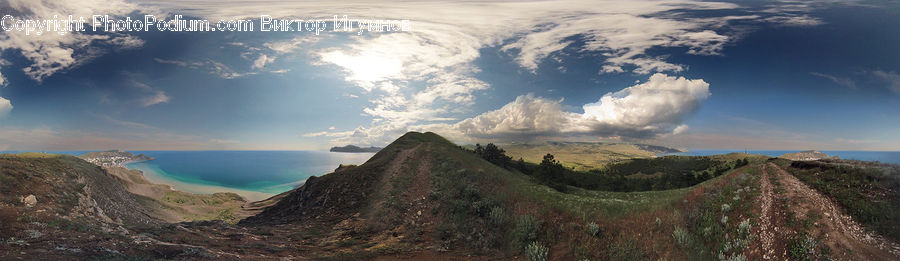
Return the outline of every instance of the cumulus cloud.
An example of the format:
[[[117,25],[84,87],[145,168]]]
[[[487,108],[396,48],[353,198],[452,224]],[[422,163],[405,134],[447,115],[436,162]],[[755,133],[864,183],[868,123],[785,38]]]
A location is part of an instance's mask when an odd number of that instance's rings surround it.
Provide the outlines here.
[[[427,125],[422,128],[445,133],[462,139],[466,137],[492,139],[528,139],[540,136],[588,136],[608,138],[651,138],[657,135],[672,133],[676,134],[684,132],[689,127],[681,123],[699,107],[700,103],[710,97],[709,84],[700,79],[694,80],[654,73],[647,82],[629,87],[617,92],[604,95],[596,102],[583,105],[583,113],[564,111],[560,100],[550,100],[529,95],[520,96],[514,101],[496,110],[487,112],[451,125]]]
[[[2,97],[0,97],[0,118],[3,118],[14,108],[9,100]]]

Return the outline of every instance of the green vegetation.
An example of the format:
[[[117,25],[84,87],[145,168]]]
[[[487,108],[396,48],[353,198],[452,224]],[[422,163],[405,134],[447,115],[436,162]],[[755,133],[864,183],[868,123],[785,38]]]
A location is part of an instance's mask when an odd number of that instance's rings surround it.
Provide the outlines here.
[[[546,154],[552,154],[567,168],[571,168],[578,171],[587,171],[592,169],[604,167],[608,164],[624,160],[628,160],[638,158],[652,158],[661,153],[667,153],[678,152],[678,150],[664,147],[638,144],[618,143],[592,142],[567,142],[549,141],[551,142],[530,143],[503,144],[502,147],[506,150],[506,154],[515,159],[523,159],[524,161],[537,164],[542,161],[542,156]]]
[[[549,252],[548,248],[542,245],[538,242],[533,242],[528,245],[525,249],[526,256],[529,261],[548,261],[548,252]]]
[[[566,192],[569,186],[579,187],[591,190],[616,191],[624,192],[635,191],[666,190],[689,187],[721,175],[727,171],[744,166],[749,164],[749,159],[745,158],[733,160],[721,160],[710,157],[670,156],[648,159],[634,159],[609,165],[602,169],[594,169],[584,172],[564,167],[552,154],[546,154],[538,165],[521,160],[513,161],[506,155],[504,150],[490,143],[483,148],[479,143],[473,151],[482,158],[498,166],[511,170],[515,170],[533,176],[538,183],[543,184],[562,192]]]
[[[745,168],[729,179],[723,180],[717,180],[715,184],[705,187],[702,201],[689,206],[682,218],[687,227],[676,227],[671,235],[679,247],[683,248],[692,259],[744,260],[743,252],[756,238],[750,232],[755,222],[751,219],[756,197],[759,193],[758,182],[759,176],[754,173],[759,170],[755,168]]]
[[[524,247],[538,239],[538,227],[539,225],[536,219],[531,215],[521,215],[516,219],[514,232],[513,233],[516,243],[522,247]]]
[[[787,170],[792,174],[805,183],[842,205],[855,219],[863,224],[868,228],[895,240],[900,240],[900,207],[900,167],[893,165],[884,165],[864,164],[857,162],[829,161],[794,161]]]
[[[809,261],[812,260],[829,260],[830,248],[821,244],[821,239],[812,238],[806,231],[802,231],[791,237],[788,241],[788,253],[791,258],[795,260]]]
[[[433,210],[435,214],[443,213],[444,219],[438,228],[437,238],[450,242],[462,242],[475,249],[494,249],[506,247],[508,226],[507,219],[508,212],[505,208],[505,199],[500,194],[483,192],[490,189],[479,185],[496,184],[501,183],[489,175],[464,168],[462,164],[454,161],[445,161],[433,167],[431,180],[432,194],[428,197],[439,204]]]

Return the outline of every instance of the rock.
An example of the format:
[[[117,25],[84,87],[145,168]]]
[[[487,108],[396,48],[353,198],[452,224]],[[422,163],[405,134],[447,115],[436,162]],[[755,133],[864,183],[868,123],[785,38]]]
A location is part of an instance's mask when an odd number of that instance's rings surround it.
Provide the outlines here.
[[[27,204],[26,205],[26,207],[33,207],[37,204],[37,200],[35,196],[33,195],[28,195],[23,199],[23,203]]]

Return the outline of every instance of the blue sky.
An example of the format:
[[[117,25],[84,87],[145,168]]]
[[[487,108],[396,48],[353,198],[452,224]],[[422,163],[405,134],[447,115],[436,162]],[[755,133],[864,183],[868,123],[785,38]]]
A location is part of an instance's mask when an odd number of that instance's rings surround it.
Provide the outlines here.
[[[47,17],[55,14],[132,16],[178,14],[202,19],[277,17],[322,18],[345,14],[361,18],[410,19],[412,31],[388,33],[284,32],[179,32],[79,33],[60,35],[25,36],[23,32],[0,32],[0,150],[90,150],[120,148],[133,150],[230,149],[292,150],[326,148],[337,144],[385,145],[406,131],[434,131],[460,143],[558,140],[638,142],[697,149],[757,149],[900,150],[900,30],[900,4],[880,1],[847,2],[761,1],[746,2],[640,1],[562,1],[454,3],[412,1],[401,5],[338,3],[228,2],[213,8],[201,0],[189,3],[82,0],[63,3],[14,0],[0,6],[0,13],[24,18]]]

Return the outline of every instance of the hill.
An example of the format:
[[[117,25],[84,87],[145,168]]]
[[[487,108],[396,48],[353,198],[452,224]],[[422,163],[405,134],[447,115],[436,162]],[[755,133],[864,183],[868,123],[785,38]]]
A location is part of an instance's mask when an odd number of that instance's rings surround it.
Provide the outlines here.
[[[537,163],[541,161],[543,156],[548,153],[553,154],[560,162],[569,167],[573,167],[577,170],[588,170],[602,167],[609,163],[636,158],[653,158],[660,154],[682,152],[679,150],[660,146],[640,144],[620,143],[590,142],[568,142],[550,141],[552,142],[532,143],[523,143],[503,144],[499,145],[514,159],[521,158],[529,162]]]
[[[379,151],[383,148],[375,147],[370,147],[366,148],[360,147],[353,145],[345,145],[347,146],[339,147],[334,147],[330,148],[329,152],[337,152],[358,153],[374,153]]]
[[[824,153],[814,150],[809,150],[793,153],[787,153],[778,157],[797,161],[809,161],[822,159],[835,158],[835,159],[838,157],[831,157]]]

